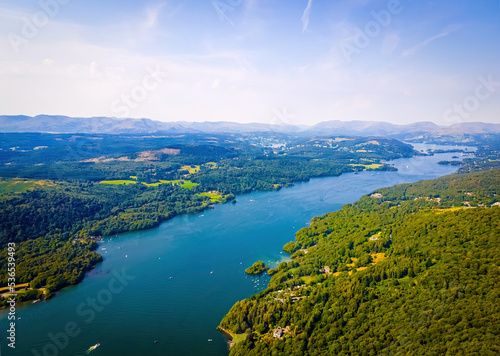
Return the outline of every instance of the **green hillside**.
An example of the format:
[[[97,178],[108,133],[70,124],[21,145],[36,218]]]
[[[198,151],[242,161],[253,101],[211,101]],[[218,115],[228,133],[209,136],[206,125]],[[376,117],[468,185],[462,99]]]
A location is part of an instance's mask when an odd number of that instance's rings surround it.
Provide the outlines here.
[[[499,203],[500,169],[486,172],[447,176],[439,179],[381,189],[338,211],[313,219],[311,226],[297,232],[294,246],[287,245],[287,249],[293,251],[292,262],[281,264],[272,278],[268,289],[249,299],[237,302],[221,322],[220,327],[242,339],[231,348],[231,355],[471,355],[500,355],[500,208]],[[284,330],[281,337],[274,337],[273,333],[279,326]]]

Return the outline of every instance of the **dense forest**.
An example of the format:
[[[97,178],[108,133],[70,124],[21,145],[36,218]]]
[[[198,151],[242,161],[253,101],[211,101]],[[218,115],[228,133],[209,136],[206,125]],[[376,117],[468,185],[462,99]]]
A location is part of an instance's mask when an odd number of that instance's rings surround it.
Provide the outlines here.
[[[452,175],[438,179],[380,189],[352,204],[347,204],[339,211],[313,219],[310,226],[297,231],[295,240],[285,246],[284,250],[292,254],[292,262],[282,262],[276,269],[267,289],[249,299],[237,302],[220,323],[220,328],[233,335],[235,340],[241,340],[231,347],[230,355],[397,355],[401,354],[424,355],[500,355],[500,306],[498,302],[500,290],[500,170],[490,170],[485,172]]]
[[[33,134],[0,134],[0,245],[2,257],[7,256],[7,243],[16,243],[16,283],[21,284],[29,283],[29,287],[20,293],[19,298],[38,298],[37,289],[43,290],[47,298],[62,287],[79,282],[90,268],[103,259],[95,250],[99,239],[104,236],[112,236],[122,232],[152,228],[177,215],[195,213],[208,208],[216,202],[221,203],[234,199],[235,195],[257,190],[276,190],[313,177],[330,176],[361,170],[392,170],[381,161],[416,154],[412,147],[395,140],[380,138],[348,138],[300,139],[281,136],[189,135],[157,137],[129,135],[83,135],[61,134]],[[0,287],[5,286],[9,277],[5,274],[0,277]],[[7,258],[0,258],[0,269],[6,270]]]

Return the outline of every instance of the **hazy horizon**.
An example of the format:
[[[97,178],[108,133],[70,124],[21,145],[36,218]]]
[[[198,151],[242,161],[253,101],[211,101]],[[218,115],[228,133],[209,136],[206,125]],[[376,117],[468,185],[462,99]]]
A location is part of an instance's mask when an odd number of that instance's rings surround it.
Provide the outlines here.
[[[247,125],[256,124],[270,124],[266,122],[259,122],[255,121],[243,122],[223,120],[218,121],[204,120],[189,121],[187,120],[165,121],[157,120],[145,117],[136,118],[130,117],[102,116],[90,116],[86,117],[80,116],[72,116],[57,114],[49,114],[27,115],[22,114],[14,115],[6,115],[0,114],[0,116],[11,116],[9,117],[25,116],[33,118],[38,116],[59,117],[66,117],[76,119],[80,119],[103,118],[121,120],[149,120],[166,123],[181,122],[192,124],[197,123],[224,123],[249,124]],[[368,122],[398,125],[402,126],[419,124],[429,122],[437,125],[441,127],[448,127],[457,124],[500,124],[500,122],[469,121],[462,121],[454,123],[444,124],[435,123],[429,120],[416,121],[403,123],[395,123],[387,121],[363,120],[347,120],[333,119],[331,120],[327,120],[314,123],[297,124],[281,122],[271,123],[273,125],[291,125],[299,127],[311,127],[320,123],[324,123],[330,121],[339,121],[347,123],[352,122]]]
[[[315,0],[302,0],[291,3],[255,0],[209,0],[201,2],[176,0],[120,1],[43,0],[36,2],[25,0],[0,0],[0,95],[4,98],[0,114],[37,116],[41,114],[86,117],[146,118],[159,121],[218,122],[311,125],[324,121],[379,121],[402,125],[425,121],[447,126],[462,122],[500,123],[500,48],[494,43],[500,43],[500,2],[484,0],[471,3],[466,1],[342,0],[326,3]]]

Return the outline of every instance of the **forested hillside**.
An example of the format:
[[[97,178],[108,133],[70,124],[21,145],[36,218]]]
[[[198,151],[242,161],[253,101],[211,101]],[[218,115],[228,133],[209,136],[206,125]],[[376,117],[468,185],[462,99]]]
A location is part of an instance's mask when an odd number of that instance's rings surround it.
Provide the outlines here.
[[[220,327],[233,335],[238,342],[231,348],[231,355],[432,355],[500,355],[500,196],[500,169],[486,172],[447,176],[439,179],[381,189],[353,204],[346,205],[339,211],[313,219],[311,225],[297,232],[295,241],[286,245],[285,250],[293,252],[292,261],[283,263],[275,270],[268,289],[249,299],[237,302],[221,322]]]
[[[164,136],[41,134],[0,134],[0,246],[2,253],[0,268],[7,271],[7,243],[16,243],[16,283],[21,284],[29,283],[30,288],[45,287],[45,297],[67,285],[78,283],[89,269],[103,258],[95,251],[99,238],[120,233],[157,227],[160,223],[177,215],[195,213],[208,208],[214,203],[221,203],[234,199],[234,195],[259,190],[277,190],[314,177],[339,175],[345,172],[368,170],[392,170],[382,160],[411,156],[416,153],[411,146],[395,140],[380,138],[339,138],[309,139],[278,136],[200,135],[182,135]],[[22,291],[18,298],[36,298],[40,295],[36,290]],[[0,288],[7,285],[8,275],[0,276]]]

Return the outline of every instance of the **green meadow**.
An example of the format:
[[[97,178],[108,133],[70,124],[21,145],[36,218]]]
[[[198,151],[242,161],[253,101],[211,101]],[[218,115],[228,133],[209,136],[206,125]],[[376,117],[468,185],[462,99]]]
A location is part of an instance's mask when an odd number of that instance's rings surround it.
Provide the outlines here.
[[[156,187],[162,184],[173,184],[181,186],[183,188],[191,190],[200,184],[192,182],[189,180],[161,180],[158,182],[153,183],[149,183],[141,182],[141,183],[149,187]],[[138,182],[134,180],[105,180],[98,183],[103,184],[120,185],[137,184]],[[131,178],[137,178],[132,176],[131,176]],[[1,184],[0,186],[0,193],[1,191]]]
[[[217,192],[204,192],[197,195],[204,197],[209,197],[211,201],[212,202],[216,203],[220,203],[224,201],[224,197],[221,193]]]
[[[48,181],[42,180],[34,180],[12,179],[6,179],[4,180],[0,178],[0,194],[13,194],[24,193],[30,190],[33,190],[37,188],[45,187],[50,186],[56,185]]]
[[[126,185],[130,184],[134,184],[138,183],[136,181],[128,180],[107,180],[99,182],[101,184],[122,185],[124,184]]]
[[[183,188],[189,189],[190,190],[199,185],[198,183],[194,183],[189,180],[169,180],[171,181],[165,180],[160,180],[161,183],[166,184],[175,184],[179,185]]]
[[[349,164],[350,166],[357,167],[363,167],[365,171],[366,170],[374,170],[383,167],[383,164]]]

